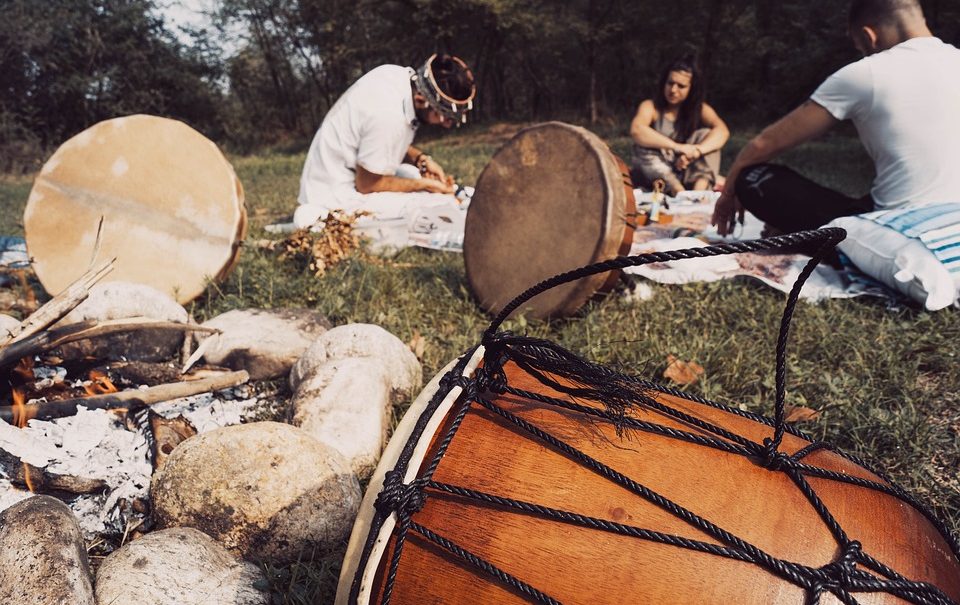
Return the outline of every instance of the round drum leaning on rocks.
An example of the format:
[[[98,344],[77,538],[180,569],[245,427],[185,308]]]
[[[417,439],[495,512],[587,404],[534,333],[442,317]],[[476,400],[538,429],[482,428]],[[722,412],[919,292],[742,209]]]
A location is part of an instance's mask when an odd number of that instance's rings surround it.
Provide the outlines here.
[[[202,293],[211,280],[222,281],[237,263],[247,224],[242,185],[228,161],[214,143],[181,121],[147,115],[131,115],[99,122],[63,143],[38,173],[24,211],[24,229],[27,248],[39,280],[50,294],[62,291],[89,268],[93,255],[99,261],[116,258],[116,266],[106,280],[147,284],[185,304]]]
[[[484,335],[481,343],[438,375],[411,408],[391,440],[364,499],[341,573],[336,603],[621,603],[838,603],[960,603],[960,545],[939,520],[881,473],[795,430],[784,422],[786,344],[790,319],[803,281],[826,251],[844,236],[843,230],[829,229],[760,240],[621,258],[568,273],[535,286],[506,306]],[[627,266],[736,252],[756,251],[810,243],[822,244],[789,296],[778,339],[775,419],[754,415],[593,364],[549,342],[496,331],[511,311],[534,295],[564,281]]]

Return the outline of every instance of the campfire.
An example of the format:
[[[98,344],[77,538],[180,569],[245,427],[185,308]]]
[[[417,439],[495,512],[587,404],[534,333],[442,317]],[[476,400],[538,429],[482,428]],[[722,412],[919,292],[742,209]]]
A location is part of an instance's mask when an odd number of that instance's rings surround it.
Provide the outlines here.
[[[54,354],[63,344],[95,336],[143,330],[178,330],[184,333],[216,331],[193,325],[136,318],[50,327],[85,299],[90,287],[109,272],[109,263],[84,275],[79,281],[28,317],[0,346],[0,475],[0,510],[37,493],[57,496],[74,511],[88,539],[117,540],[134,529],[149,530],[149,488],[151,475],[180,442],[200,432],[238,423],[258,405],[245,372],[205,367],[182,373],[183,358],[164,362],[114,361],[92,358],[65,361]]]

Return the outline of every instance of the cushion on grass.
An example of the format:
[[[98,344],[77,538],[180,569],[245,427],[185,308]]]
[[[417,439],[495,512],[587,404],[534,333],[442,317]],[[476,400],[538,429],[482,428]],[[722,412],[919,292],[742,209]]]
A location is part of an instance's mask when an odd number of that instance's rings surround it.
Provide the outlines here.
[[[949,306],[957,300],[960,289],[960,204],[938,204],[912,208],[883,211],[835,219],[830,225],[844,228],[848,233],[847,238],[837,246],[861,271],[923,305],[928,310],[935,311]]]

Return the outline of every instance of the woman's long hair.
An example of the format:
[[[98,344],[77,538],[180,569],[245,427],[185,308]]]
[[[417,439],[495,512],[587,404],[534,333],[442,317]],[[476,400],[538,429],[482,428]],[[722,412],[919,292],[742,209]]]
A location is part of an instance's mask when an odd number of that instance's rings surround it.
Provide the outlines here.
[[[688,96],[680,105],[676,121],[674,138],[678,141],[685,141],[699,128],[702,112],[702,107],[705,95],[705,85],[703,76],[694,57],[688,56],[670,63],[662,70],[653,99],[655,108],[661,112],[669,106],[664,94],[664,88],[671,71],[687,72],[691,74],[691,84]]]

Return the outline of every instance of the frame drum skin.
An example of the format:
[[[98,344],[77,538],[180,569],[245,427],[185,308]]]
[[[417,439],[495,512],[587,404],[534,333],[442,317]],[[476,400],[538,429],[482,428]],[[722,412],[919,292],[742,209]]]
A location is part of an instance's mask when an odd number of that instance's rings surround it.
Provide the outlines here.
[[[45,164],[35,181],[24,212],[25,241],[38,278],[49,293],[58,294],[87,270],[93,255],[100,218],[104,217],[98,261],[117,257],[115,268],[105,280],[147,284],[185,304],[202,293],[211,280],[223,280],[236,263],[247,223],[242,186],[228,161],[213,142],[182,122],[148,115],[133,115],[100,122],[66,141]]]
[[[467,212],[463,251],[467,278],[473,292],[483,310],[494,312],[527,287],[555,274],[594,262],[610,259],[629,251],[634,229],[635,201],[627,169],[600,138],[585,129],[560,122],[548,122],[522,130],[498,150],[480,175]],[[570,316],[595,294],[613,286],[620,272],[611,272],[582,279],[542,294],[519,312],[533,318]]]

